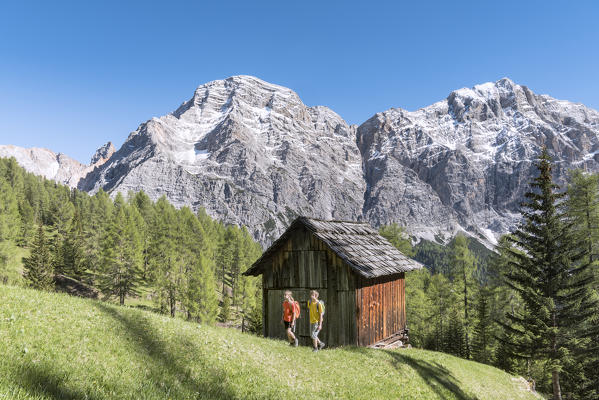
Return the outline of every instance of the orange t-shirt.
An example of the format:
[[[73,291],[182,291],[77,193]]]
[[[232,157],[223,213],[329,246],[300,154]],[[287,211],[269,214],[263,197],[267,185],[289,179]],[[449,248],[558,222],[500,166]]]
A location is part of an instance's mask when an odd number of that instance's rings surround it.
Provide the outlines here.
[[[283,304],[284,313],[283,320],[288,322],[292,322],[293,320],[293,304],[288,301],[284,301]]]

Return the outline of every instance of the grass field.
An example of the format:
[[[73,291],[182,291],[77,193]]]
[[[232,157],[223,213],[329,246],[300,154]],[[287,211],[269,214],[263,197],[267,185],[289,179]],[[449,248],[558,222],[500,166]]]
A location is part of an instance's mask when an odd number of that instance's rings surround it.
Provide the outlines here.
[[[162,316],[138,309],[116,306],[102,302],[0,285],[0,399],[283,399],[341,399],[535,399],[533,395],[525,390],[520,380],[492,367],[438,353],[413,349],[389,351],[360,348],[342,348],[312,353],[309,348],[291,348],[284,342],[256,337],[231,329],[204,326]]]

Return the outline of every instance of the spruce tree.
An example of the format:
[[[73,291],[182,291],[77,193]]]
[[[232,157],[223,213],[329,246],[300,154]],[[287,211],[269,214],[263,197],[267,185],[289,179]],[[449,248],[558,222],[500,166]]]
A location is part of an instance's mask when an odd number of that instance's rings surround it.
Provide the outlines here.
[[[30,287],[41,290],[52,290],[53,286],[53,264],[46,237],[42,224],[39,224],[37,234],[29,257],[23,258],[24,272],[24,276]]]
[[[527,200],[522,206],[523,222],[513,235],[515,244],[523,252],[513,252],[515,259],[511,264],[512,268],[506,275],[506,283],[518,293],[523,303],[523,311],[506,315],[508,321],[504,326],[508,332],[519,339],[512,344],[512,352],[524,357],[543,360],[551,372],[553,400],[562,400],[560,374],[567,360],[577,350],[577,343],[582,334],[578,328],[585,325],[597,305],[589,295],[591,280],[588,274],[589,263],[584,261],[589,251],[576,245],[570,221],[564,213],[564,193],[559,192],[559,186],[553,182],[551,160],[545,148],[536,165],[540,174],[530,183],[531,190],[525,194]]]

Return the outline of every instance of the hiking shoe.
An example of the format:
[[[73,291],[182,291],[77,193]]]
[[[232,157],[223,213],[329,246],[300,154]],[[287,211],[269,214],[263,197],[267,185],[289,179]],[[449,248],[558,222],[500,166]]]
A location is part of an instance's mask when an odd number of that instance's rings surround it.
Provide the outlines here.
[[[295,338],[293,345],[294,347],[298,347],[299,342],[297,338]]]
[[[313,348],[312,350],[313,352],[317,352],[320,350],[317,348]]]
[[[325,347],[325,343],[323,342],[319,342],[318,348],[319,350],[324,348]]]

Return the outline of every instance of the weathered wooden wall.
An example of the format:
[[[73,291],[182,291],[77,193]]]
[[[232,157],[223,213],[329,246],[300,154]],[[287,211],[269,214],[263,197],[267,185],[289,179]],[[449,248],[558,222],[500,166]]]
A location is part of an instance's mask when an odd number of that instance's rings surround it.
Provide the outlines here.
[[[367,346],[375,343],[405,328],[406,324],[405,291],[405,274],[402,273],[373,279],[358,278],[356,294],[358,329],[358,345]]]
[[[350,344],[357,344],[357,322],[355,312],[355,277],[346,264],[323,243],[304,229],[298,229],[267,262],[263,275],[263,300],[264,333],[265,337],[285,338],[284,326],[282,322],[282,306],[284,291],[291,290],[295,300],[300,302],[302,316],[297,322],[296,332],[302,344],[309,344],[309,312],[307,306],[310,290],[316,289],[324,302],[326,311],[322,331],[319,336],[329,347]]]

